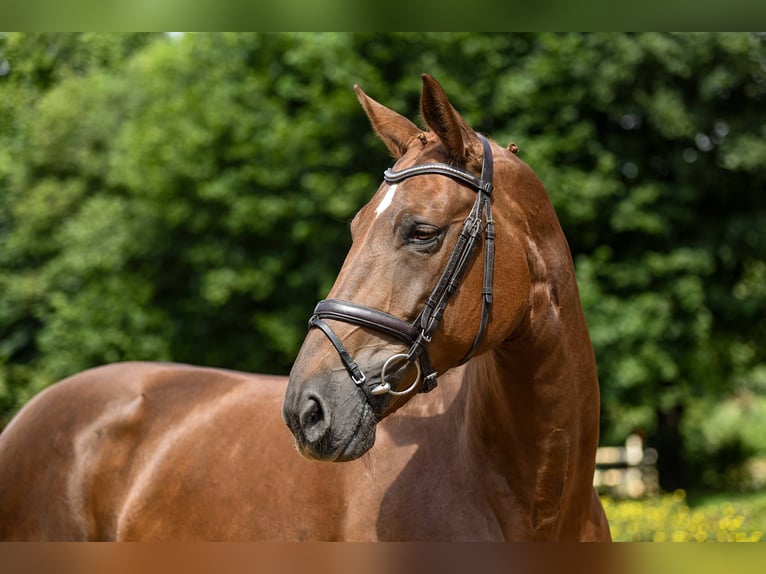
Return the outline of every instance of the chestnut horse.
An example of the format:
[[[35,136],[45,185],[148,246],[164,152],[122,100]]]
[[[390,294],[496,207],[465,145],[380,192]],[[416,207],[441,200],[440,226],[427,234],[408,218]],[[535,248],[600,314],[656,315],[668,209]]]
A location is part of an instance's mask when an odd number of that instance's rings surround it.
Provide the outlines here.
[[[592,482],[599,423],[599,394],[595,363],[567,243],[541,182],[515,154],[479,136],[452,107],[438,82],[424,75],[421,108],[427,132],[355,89],[374,129],[397,160],[370,203],[360,210],[352,224],[353,245],[327,300],[319,303],[289,379],[173,364],[147,363],[115,364],[86,371],[50,387],[27,404],[0,436],[0,538],[8,540],[609,540],[609,528]]]

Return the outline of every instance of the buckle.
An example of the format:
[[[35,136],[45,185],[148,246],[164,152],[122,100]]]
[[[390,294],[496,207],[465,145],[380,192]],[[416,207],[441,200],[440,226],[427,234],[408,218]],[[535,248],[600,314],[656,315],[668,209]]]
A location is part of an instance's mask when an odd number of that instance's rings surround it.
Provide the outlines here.
[[[423,378],[423,383],[420,390],[421,393],[427,393],[433,390],[437,385],[437,376],[436,372],[433,372]]]
[[[358,380],[357,378],[353,373],[349,373],[351,378],[354,383],[358,386],[365,382],[366,378],[365,374],[361,371],[359,371],[359,372],[361,376]]]

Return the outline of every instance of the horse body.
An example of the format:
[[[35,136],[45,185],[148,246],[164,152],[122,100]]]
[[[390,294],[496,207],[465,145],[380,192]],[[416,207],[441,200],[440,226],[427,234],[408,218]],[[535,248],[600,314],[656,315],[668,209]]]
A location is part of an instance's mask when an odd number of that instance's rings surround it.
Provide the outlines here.
[[[47,389],[27,405],[0,437],[0,540],[506,540],[523,531],[528,520],[503,477],[502,459],[476,460],[468,429],[455,433],[465,419],[464,367],[444,375],[440,392],[416,398],[380,426],[375,449],[363,459],[342,464],[310,462],[294,453],[293,439],[278,414],[287,379],[171,364],[121,363],[86,371]]]
[[[421,112],[431,130],[427,132],[358,91],[358,96],[376,132],[399,161],[393,174],[351,224],[354,242],[330,295],[332,301],[306,338],[288,379],[172,364],[124,363],[90,370],[56,384],[31,401],[0,436],[0,539],[301,540],[609,540],[609,528],[592,483],[598,434],[599,394],[595,363],[566,241],[544,188],[530,168],[509,151],[476,135],[449,103],[439,84],[425,75]],[[491,312],[487,312],[487,263],[469,259],[437,328],[404,354],[396,325],[418,324],[418,313],[458,241],[461,224],[482,185],[494,159],[492,206],[497,235]],[[428,394],[411,395],[420,382],[422,364],[439,374],[440,387]],[[333,316],[347,301],[356,305],[351,323]],[[489,250],[489,233],[483,245],[468,251],[466,257]],[[394,331],[375,329],[380,321],[395,326]],[[426,362],[414,349],[427,343]],[[479,168],[478,192],[469,188]]]
[[[286,379],[171,364],[125,363],[89,370],[51,387],[27,405],[0,437],[0,537],[22,539],[159,540],[262,540],[337,539],[343,491],[327,488],[337,483],[342,469],[334,465],[312,464],[297,455],[279,414]]]

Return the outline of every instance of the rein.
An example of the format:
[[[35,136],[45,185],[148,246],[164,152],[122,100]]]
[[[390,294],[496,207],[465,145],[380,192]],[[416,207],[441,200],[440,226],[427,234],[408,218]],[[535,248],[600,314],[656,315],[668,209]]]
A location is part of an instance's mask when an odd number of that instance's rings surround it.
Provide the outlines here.
[[[452,254],[436,285],[414,321],[410,323],[380,310],[350,302],[334,299],[322,300],[317,304],[309,321],[309,329],[318,328],[325,334],[338,353],[353,382],[363,390],[368,397],[389,393],[396,396],[405,395],[413,391],[422,377],[420,392],[430,392],[436,385],[437,374],[431,364],[427,347],[440,323],[450,298],[460,285],[464,273],[475,251],[483,228],[485,241],[484,280],[482,292],[482,314],[478,332],[471,347],[458,364],[466,363],[476,352],[486,332],[492,300],[495,231],[491,211],[491,200],[493,173],[493,157],[489,142],[477,133],[483,147],[482,172],[478,178],[466,170],[444,163],[427,163],[396,171],[388,168],[384,173],[384,180],[389,183],[397,183],[409,178],[425,174],[437,174],[450,177],[468,185],[477,192],[477,197],[466,219]],[[337,320],[382,332],[398,339],[410,347],[407,352],[392,355],[381,367],[381,382],[371,389],[365,387],[366,376],[327,323],[326,319]],[[413,383],[403,391],[394,390],[386,380],[387,367],[397,358],[416,365],[418,372]]]

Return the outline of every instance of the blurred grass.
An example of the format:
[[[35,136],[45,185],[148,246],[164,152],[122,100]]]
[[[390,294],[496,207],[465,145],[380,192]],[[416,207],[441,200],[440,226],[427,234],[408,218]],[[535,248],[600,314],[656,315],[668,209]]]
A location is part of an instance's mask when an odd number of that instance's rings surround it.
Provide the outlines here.
[[[636,542],[749,542],[766,541],[766,492],[702,494],[687,495],[682,489],[675,492],[641,500],[624,500],[603,496],[602,500],[610,525],[612,536],[615,541]]]

